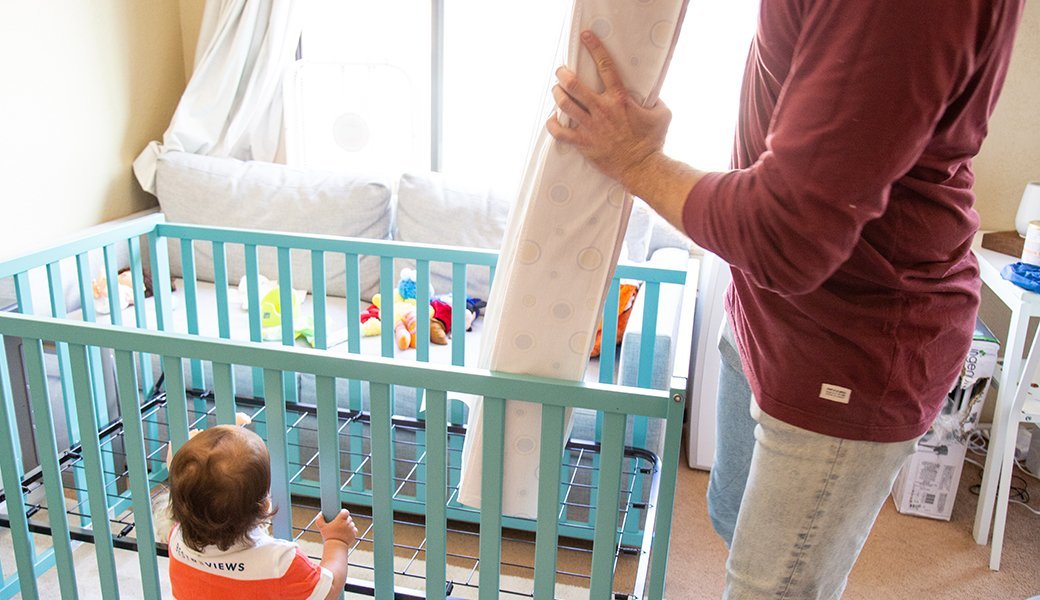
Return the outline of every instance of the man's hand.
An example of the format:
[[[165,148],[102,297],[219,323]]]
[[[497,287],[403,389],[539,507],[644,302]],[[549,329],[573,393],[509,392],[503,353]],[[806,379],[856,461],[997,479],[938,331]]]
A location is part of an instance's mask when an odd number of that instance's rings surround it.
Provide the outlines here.
[[[599,75],[606,89],[600,94],[580,82],[573,72],[563,67],[557,70],[558,83],[552,91],[559,109],[570,120],[570,126],[564,126],[555,114],[547,121],[547,130],[557,141],[575,146],[583,156],[606,175],[618,181],[630,193],[641,198],[680,231],[684,230],[682,211],[688,194],[705,173],[666,156],[662,150],[671,118],[671,111],[660,102],[649,108],[642,107],[631,97],[617,71],[615,62],[597,37],[586,30],[580,37],[595,61]]]
[[[649,108],[642,107],[631,96],[618,74],[614,60],[598,38],[592,32],[586,31],[581,34],[582,41],[596,63],[599,75],[606,89],[600,94],[580,82],[575,73],[562,66],[556,72],[559,83],[553,87],[552,92],[557,106],[570,121],[570,127],[565,127],[554,114],[547,122],[547,129],[553,137],[562,142],[574,145],[590,162],[608,176],[625,184],[639,166],[655,153],[661,153],[672,113],[660,102]]]

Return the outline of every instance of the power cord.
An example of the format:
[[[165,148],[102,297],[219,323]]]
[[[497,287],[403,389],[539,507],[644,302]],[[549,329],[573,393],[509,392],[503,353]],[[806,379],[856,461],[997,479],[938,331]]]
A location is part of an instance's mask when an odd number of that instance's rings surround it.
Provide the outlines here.
[[[1012,476],[1009,498],[1009,503],[1018,504],[1035,515],[1040,516],[1040,509],[1034,508],[1030,505],[1031,497],[1028,489],[1029,483],[1024,477],[1014,472]],[[984,457],[987,453],[989,440],[987,435],[981,430],[976,429],[966,439],[967,451]],[[965,461],[979,467],[979,475],[980,483],[969,486],[969,492],[979,496],[981,489],[982,468],[984,470],[984,464],[966,456]],[[1025,476],[1033,479],[1040,480],[1040,476],[1029,471],[1022,462],[1015,458],[1014,463]]]

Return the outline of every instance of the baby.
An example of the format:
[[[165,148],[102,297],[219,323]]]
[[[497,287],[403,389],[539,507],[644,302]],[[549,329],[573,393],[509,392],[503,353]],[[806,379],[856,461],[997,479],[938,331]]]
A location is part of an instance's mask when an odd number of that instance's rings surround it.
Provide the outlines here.
[[[239,426],[217,426],[198,433],[180,448],[170,464],[170,507],[175,524],[169,536],[170,577],[174,599],[230,599],[238,598],[332,599],[340,597],[346,580],[348,552],[358,533],[348,511],[343,510],[329,523],[319,516],[318,524],[324,544],[320,565],[314,564],[294,543],[274,538],[267,533],[265,523],[274,514],[270,501],[270,458],[266,446],[257,434]]]

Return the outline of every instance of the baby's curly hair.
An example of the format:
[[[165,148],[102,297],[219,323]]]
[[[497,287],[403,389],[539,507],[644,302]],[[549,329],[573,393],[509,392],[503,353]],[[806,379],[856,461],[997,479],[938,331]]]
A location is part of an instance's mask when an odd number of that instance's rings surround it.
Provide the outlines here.
[[[240,542],[247,542],[251,531],[272,516],[274,512],[268,501],[271,481],[269,453],[261,438],[253,432],[238,426],[217,426],[205,430],[194,436],[178,450],[170,465],[170,507],[173,519],[179,524],[184,542],[189,548],[201,552],[206,546],[214,545],[223,551]]]

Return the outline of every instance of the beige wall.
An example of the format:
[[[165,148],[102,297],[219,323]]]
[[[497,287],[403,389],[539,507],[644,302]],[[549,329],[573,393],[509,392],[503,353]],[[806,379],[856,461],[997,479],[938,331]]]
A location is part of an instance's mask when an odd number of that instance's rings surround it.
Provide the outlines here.
[[[198,38],[206,0],[179,0],[180,9],[181,37],[183,49],[184,72],[190,76],[193,70]]]
[[[1004,91],[990,123],[990,133],[980,154],[975,161],[977,206],[982,222],[982,228],[992,230],[1013,230],[1015,215],[1026,182],[1040,180],[1040,2],[1027,1]],[[984,288],[980,317],[1001,340],[1003,347],[1010,318],[1010,310],[993,294]],[[988,421],[992,407],[987,407],[983,420]]]
[[[977,206],[983,229],[998,230],[1013,230],[1015,214],[1026,182],[1040,180],[1040,2],[1028,1],[1019,31],[1005,87],[990,123],[990,132],[980,154],[975,161]]]
[[[4,56],[4,70],[0,83],[0,161],[3,177],[2,211],[0,215],[0,257],[63,239],[77,230],[154,206],[155,199],[142,191],[130,173],[132,161],[149,140],[160,138],[170,119],[185,82],[178,0],[93,0],[89,2],[70,2],[63,0],[0,3],[0,56]]]

